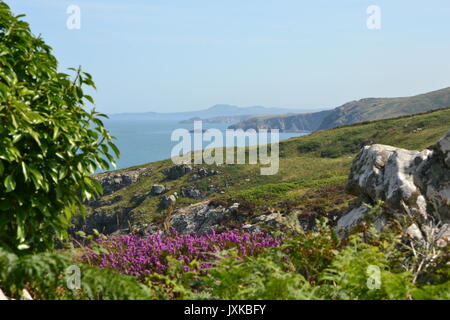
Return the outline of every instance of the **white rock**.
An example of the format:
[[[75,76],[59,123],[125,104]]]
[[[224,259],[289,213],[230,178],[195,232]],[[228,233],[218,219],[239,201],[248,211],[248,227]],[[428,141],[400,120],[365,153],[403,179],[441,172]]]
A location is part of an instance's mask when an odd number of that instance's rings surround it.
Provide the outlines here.
[[[23,289],[22,291],[22,295],[20,299],[21,300],[33,300],[33,299],[30,294],[26,289]]]
[[[0,300],[9,300],[9,298],[5,295],[1,289],[0,290]]]
[[[412,224],[405,231],[408,236],[416,240],[422,240],[423,238],[422,232],[421,231],[417,225],[418,224]]]

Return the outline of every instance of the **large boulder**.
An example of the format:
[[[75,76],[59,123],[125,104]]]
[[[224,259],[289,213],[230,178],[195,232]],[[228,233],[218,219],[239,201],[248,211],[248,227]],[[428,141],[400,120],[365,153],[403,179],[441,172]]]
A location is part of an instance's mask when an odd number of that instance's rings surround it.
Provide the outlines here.
[[[427,209],[437,218],[445,222],[450,222],[450,130],[436,145],[432,147],[432,153],[428,159],[420,164],[414,177],[414,183],[419,187],[427,202]]]
[[[363,147],[354,160],[346,189],[352,194],[359,196],[362,202],[373,204],[380,200],[393,210],[400,213],[418,213],[425,219],[433,218],[444,223],[450,221],[450,130],[436,145],[422,151],[414,151],[377,144]],[[338,230],[349,230],[366,216],[368,209],[363,206],[351,211],[339,219],[338,224]]]
[[[426,209],[423,197],[420,190],[414,183],[414,175],[417,170],[418,165],[428,157],[431,151],[427,150],[421,152],[402,149],[384,145],[375,144],[370,146],[365,146],[360,152],[354,160],[349,178],[347,184],[347,189],[351,194],[359,196],[364,202],[374,203],[378,200],[382,200],[395,210],[403,210],[405,204],[406,205],[420,211],[422,214],[426,214]]]

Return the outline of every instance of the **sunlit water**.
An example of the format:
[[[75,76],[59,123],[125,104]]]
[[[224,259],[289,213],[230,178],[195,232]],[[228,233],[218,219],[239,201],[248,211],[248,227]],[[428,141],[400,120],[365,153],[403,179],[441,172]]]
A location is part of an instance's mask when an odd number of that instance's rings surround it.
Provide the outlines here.
[[[117,163],[117,168],[119,169],[170,158],[173,147],[179,143],[179,141],[171,141],[172,132],[177,129],[184,128],[188,130],[193,130],[193,124],[181,124],[177,121],[159,120],[114,120],[105,120],[105,125],[112,135],[117,138],[115,142],[121,152],[121,156]],[[215,128],[221,130],[225,138],[225,131],[229,124],[213,124],[203,123],[203,129]],[[297,136],[305,135],[307,133],[280,133],[278,137],[282,140]],[[210,142],[204,142],[203,147],[207,147]]]

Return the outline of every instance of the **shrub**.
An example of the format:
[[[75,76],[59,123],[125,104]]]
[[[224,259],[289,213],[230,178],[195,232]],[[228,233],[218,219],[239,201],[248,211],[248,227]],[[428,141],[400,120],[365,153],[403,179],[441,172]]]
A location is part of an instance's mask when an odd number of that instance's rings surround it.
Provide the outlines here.
[[[23,288],[27,289],[31,294],[34,299],[150,299],[149,289],[137,282],[134,277],[123,275],[116,273],[111,270],[103,270],[98,268],[85,265],[77,265],[80,269],[80,285],[79,289],[75,288],[69,289],[67,285],[67,268],[75,265],[67,255],[55,253],[42,253],[18,256],[12,253],[0,248],[0,286],[8,296],[15,298],[19,298]]]
[[[41,38],[33,36],[27,23],[21,20],[21,16],[14,16],[5,2],[0,2],[0,144],[0,235],[0,243],[14,252],[23,254],[41,251],[53,247],[55,236],[61,239],[67,236],[68,223],[73,213],[84,210],[83,202],[102,192],[100,185],[88,175],[99,169],[108,168],[114,161],[110,149],[118,156],[119,152],[113,143],[110,134],[106,131],[100,118],[105,116],[93,110],[89,112],[83,109],[94,100],[83,92],[84,85],[96,88],[90,75],[77,69],[73,80],[66,74],[57,72],[57,59],[51,54],[51,49]]]

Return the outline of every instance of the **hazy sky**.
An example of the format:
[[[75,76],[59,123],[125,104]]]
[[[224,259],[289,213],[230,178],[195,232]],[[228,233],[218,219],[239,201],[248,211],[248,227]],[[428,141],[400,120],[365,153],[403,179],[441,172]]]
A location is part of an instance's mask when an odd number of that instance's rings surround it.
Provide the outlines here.
[[[25,13],[34,33],[41,34],[53,48],[62,69],[80,65],[94,76],[98,89],[94,96],[99,110],[107,113],[148,111],[167,112],[200,109],[216,104],[257,105],[294,108],[317,108],[334,107],[348,101],[368,97],[412,95],[450,86],[450,0],[440,0],[205,0],[6,0],[16,14]],[[381,30],[368,30],[366,23],[368,16],[366,11],[369,5],[378,5],[381,9]],[[81,10],[81,29],[69,30],[65,24],[69,16],[66,11],[70,4],[78,5]]]

